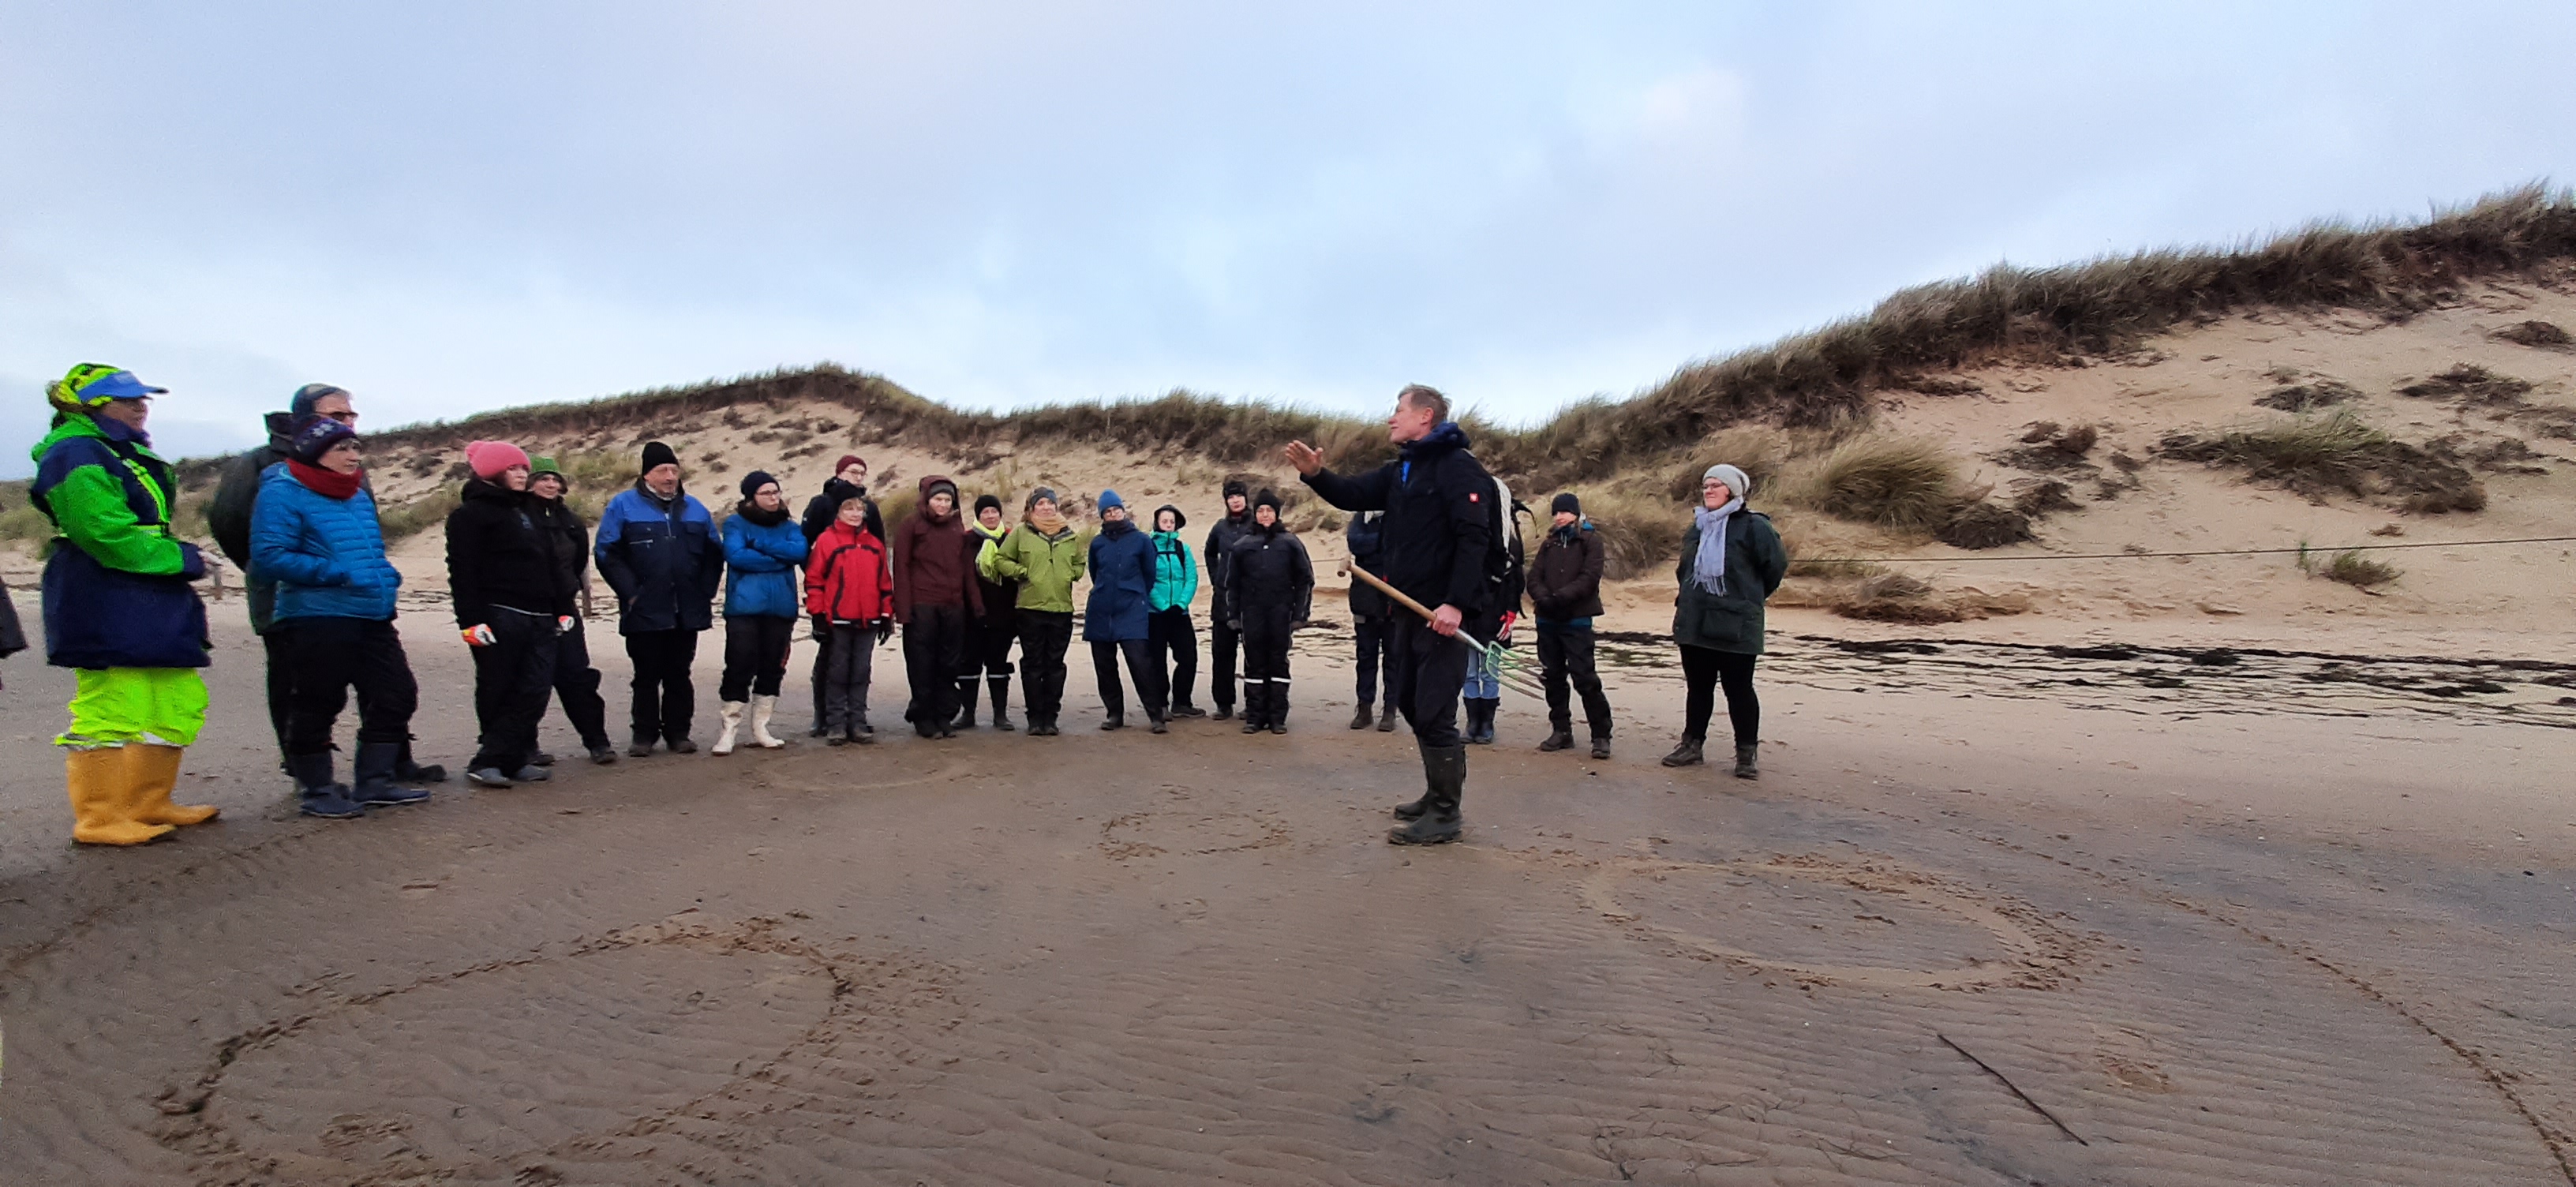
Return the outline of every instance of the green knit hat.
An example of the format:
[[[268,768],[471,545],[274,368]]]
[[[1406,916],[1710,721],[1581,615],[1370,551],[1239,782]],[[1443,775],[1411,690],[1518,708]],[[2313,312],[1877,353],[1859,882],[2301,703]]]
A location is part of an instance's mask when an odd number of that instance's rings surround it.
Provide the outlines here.
[[[536,476],[551,474],[555,476],[568,488],[570,480],[554,458],[534,455],[531,459],[530,476],[532,481]]]

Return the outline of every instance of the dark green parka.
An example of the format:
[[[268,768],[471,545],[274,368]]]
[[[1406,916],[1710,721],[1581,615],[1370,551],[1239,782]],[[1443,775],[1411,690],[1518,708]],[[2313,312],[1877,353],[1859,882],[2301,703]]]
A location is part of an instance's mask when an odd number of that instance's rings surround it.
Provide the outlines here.
[[[1730,653],[1759,655],[1764,651],[1764,603],[1782,582],[1789,564],[1785,549],[1767,517],[1747,510],[1730,515],[1726,529],[1725,594],[1711,594],[1693,578],[1701,534],[1695,518],[1683,537],[1676,573],[1679,586],[1673,632],[1676,643]]]

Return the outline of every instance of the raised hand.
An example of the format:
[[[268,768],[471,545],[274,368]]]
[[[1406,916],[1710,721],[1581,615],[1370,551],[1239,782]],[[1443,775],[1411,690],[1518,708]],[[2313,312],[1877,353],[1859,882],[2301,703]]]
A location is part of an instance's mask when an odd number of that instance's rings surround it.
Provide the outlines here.
[[[1293,440],[1283,448],[1283,456],[1301,475],[1312,476],[1323,467],[1323,458],[1319,450],[1301,440]]]

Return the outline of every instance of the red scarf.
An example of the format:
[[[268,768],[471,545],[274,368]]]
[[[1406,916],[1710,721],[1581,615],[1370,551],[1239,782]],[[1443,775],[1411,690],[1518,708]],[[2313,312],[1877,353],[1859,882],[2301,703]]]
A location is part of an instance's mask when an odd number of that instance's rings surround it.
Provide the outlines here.
[[[360,489],[364,476],[363,469],[345,475],[290,458],[287,463],[291,475],[310,490],[329,498],[341,500],[348,499]]]

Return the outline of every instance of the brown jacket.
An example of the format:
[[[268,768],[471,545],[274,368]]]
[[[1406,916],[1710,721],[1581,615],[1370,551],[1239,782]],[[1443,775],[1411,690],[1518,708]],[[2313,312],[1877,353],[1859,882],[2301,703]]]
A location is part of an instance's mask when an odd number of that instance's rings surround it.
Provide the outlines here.
[[[1604,547],[1599,535],[1588,523],[1580,522],[1569,532],[1551,527],[1528,571],[1525,588],[1539,619],[1558,622],[1594,617],[1604,612],[1598,593],[1604,565]]]
[[[947,485],[953,492],[955,484],[943,476],[931,475],[921,478],[917,510],[897,528],[892,565],[892,591],[895,620],[908,624],[915,605],[964,606],[972,616],[982,616],[983,606],[971,554],[967,551],[965,521],[954,505],[946,516],[934,519],[930,511],[930,492],[935,485]]]

